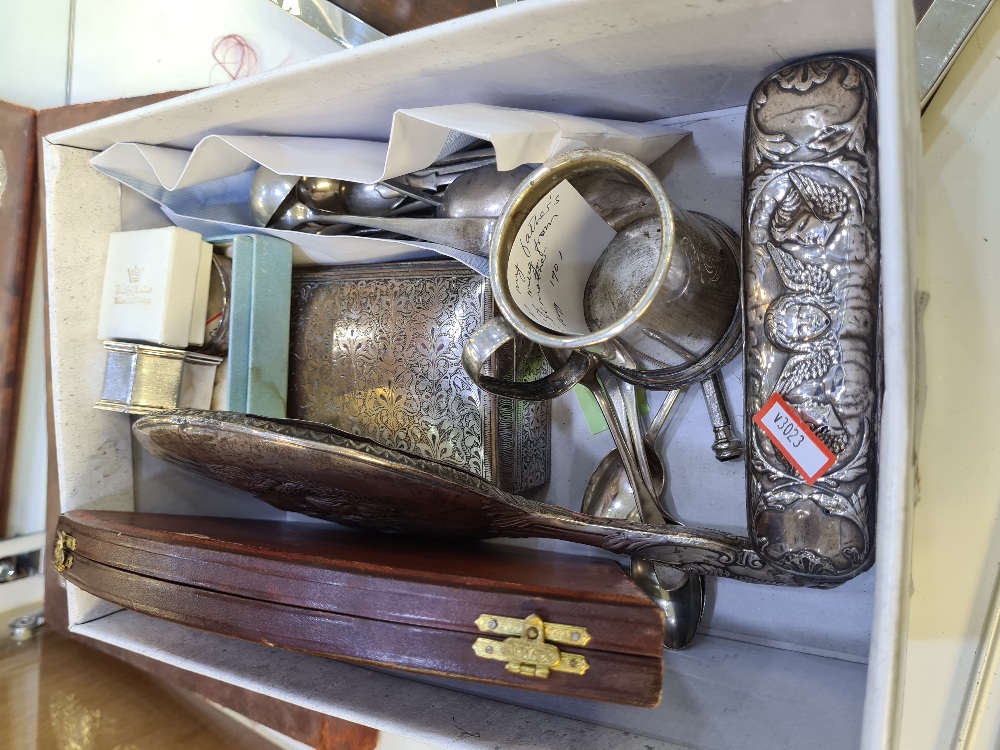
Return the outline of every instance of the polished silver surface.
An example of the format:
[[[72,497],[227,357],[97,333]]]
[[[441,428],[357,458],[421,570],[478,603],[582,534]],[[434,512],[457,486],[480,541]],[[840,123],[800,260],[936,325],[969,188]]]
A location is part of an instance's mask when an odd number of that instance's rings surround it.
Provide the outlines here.
[[[442,195],[441,203],[435,214],[440,218],[452,218],[456,219],[489,217],[494,218],[500,215],[507,202],[521,184],[533,171],[532,166],[524,165],[505,171],[498,171],[493,163],[462,172],[447,186]]]
[[[620,452],[615,448],[604,457],[591,477],[585,490],[581,504],[581,512],[599,517],[638,520],[637,501],[623,464]],[[659,498],[664,486],[666,469],[655,447],[655,443],[680,395],[680,391],[669,391],[644,436],[644,441],[652,478],[654,498]],[[677,523],[669,517],[667,510],[660,501],[659,507],[664,516],[670,523]]]
[[[380,230],[460,249],[485,258],[488,254],[487,247],[494,220],[470,218],[461,219],[429,218],[368,217],[334,213],[311,208],[300,202],[287,203],[284,211],[269,221],[268,228],[290,231],[308,229],[309,225],[346,225]]]
[[[488,281],[459,262],[443,260],[298,270],[293,276],[288,416],[326,424],[390,447],[461,468],[511,492],[522,492],[548,481],[550,456],[550,405],[546,402],[526,402],[493,396],[478,389],[462,368],[460,359],[464,338],[495,314]],[[523,340],[494,358],[490,365],[495,376],[510,381],[536,377],[545,364],[539,348]]]
[[[875,495],[880,368],[878,215],[874,77],[866,63],[841,56],[817,57],[785,68],[765,79],[755,91],[747,115],[744,200],[745,398],[748,449],[747,486],[748,518],[754,547],[770,565],[804,577],[840,581],[867,569],[874,557]],[[781,395],[836,457],[832,467],[810,486],[751,419],[776,392]]]
[[[271,1],[295,18],[347,49],[351,49],[357,46],[386,38],[385,34],[328,0],[297,0],[291,3],[280,0]]]
[[[468,372],[481,387],[492,390],[496,385],[475,369],[515,332],[547,348],[586,351],[602,357],[622,349],[639,364],[635,369],[608,364],[620,379],[648,388],[669,389],[704,379],[732,356],[739,342],[739,314],[738,239],[717,220],[683,211],[670,203],[658,178],[641,162],[621,152],[590,148],[563,153],[537,168],[517,189],[497,221],[490,238],[490,279],[505,322],[493,321],[488,330],[469,339],[463,356]],[[582,335],[558,333],[538,325],[521,310],[510,289],[507,266],[517,233],[539,201],[567,179],[617,233],[594,267],[583,300],[591,332]],[[523,384],[522,398],[537,398],[572,388],[573,378],[586,370],[580,357],[571,357],[565,366],[573,372],[560,368],[543,383]]]
[[[98,409],[136,414],[150,414],[161,410],[196,405],[206,407],[210,404],[216,368],[222,361],[221,357],[176,349],[116,341],[105,341],[104,346],[107,351],[106,370],[101,398],[94,406]]]
[[[306,176],[298,178],[277,173],[262,165],[255,172],[249,192],[250,215],[258,226],[314,232],[325,226],[325,234],[341,234],[349,231],[336,225],[350,226],[351,217],[380,217],[395,216],[435,208],[437,218],[464,218],[495,217],[523,177],[531,171],[527,166],[504,172],[496,170],[495,151],[491,148],[476,148],[454,153],[438,160],[428,168],[394,178],[372,183],[360,183],[326,177]],[[342,215],[343,221],[338,222],[332,215]]]
[[[532,169],[526,166],[503,172],[497,170],[491,157],[452,160],[436,168],[450,171],[448,183],[441,195],[428,194],[410,184],[408,176],[373,184],[360,184],[322,178],[303,178],[297,181],[262,167],[258,168],[250,189],[251,215],[259,225],[277,229],[297,231],[321,231],[326,234],[346,233],[344,227],[365,227],[438,243],[486,256],[494,222],[508,200]],[[407,197],[435,208],[434,218],[397,218],[400,213],[412,212],[414,205],[408,205]]]
[[[638,517],[643,523],[654,525],[666,525],[665,520],[657,504],[651,480],[647,481],[644,477],[649,475],[648,458],[644,443],[638,447],[633,443],[634,433],[632,413],[636,411],[634,391],[626,397],[612,374],[601,371],[601,360],[591,354],[591,366],[578,383],[590,391],[597,402],[611,433],[630,484],[635,495]],[[640,469],[640,461],[646,462],[646,472]]]
[[[955,59],[992,5],[994,0],[935,0],[920,19],[916,31],[916,41],[918,50],[919,78],[921,107],[926,105],[937,89]]]
[[[395,215],[406,210],[426,210],[440,205],[440,198],[413,188],[401,180],[386,180],[376,183],[363,183],[316,177],[301,177],[296,186],[296,195],[307,206],[332,212],[365,216],[384,216]],[[409,206],[415,200],[421,205]]]
[[[686,575],[675,569],[641,557],[633,556],[629,562],[629,576],[640,588],[664,613],[664,625],[663,646],[671,650],[681,650],[688,646],[696,634],[705,609],[706,597],[703,576],[694,574]]]
[[[677,650],[687,646],[696,633],[705,603],[704,583],[701,576],[684,574],[678,576],[678,570],[633,557],[629,567],[629,575],[665,614],[665,623],[663,643],[666,648]],[[639,521],[636,496],[622,460],[620,451],[616,448],[605,456],[592,476],[584,492],[581,507],[583,513],[599,517]],[[665,468],[655,449],[655,442],[679,396],[679,390],[667,393],[664,401],[643,437],[643,443],[651,469],[653,497],[658,500],[663,491],[666,472]],[[665,520],[672,524],[678,523],[658,504]]]
[[[295,191],[299,178],[280,174],[261,165],[254,174],[249,193],[249,206],[251,215],[257,226],[266,227],[275,215],[284,205]]]

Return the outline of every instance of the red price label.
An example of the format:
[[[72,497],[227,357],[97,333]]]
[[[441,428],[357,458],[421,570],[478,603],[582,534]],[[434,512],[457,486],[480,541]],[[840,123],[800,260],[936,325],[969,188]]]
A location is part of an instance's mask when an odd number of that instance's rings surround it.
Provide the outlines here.
[[[810,486],[832,466],[836,458],[826,445],[820,440],[789,405],[780,394],[775,393],[755,415],[752,420],[768,437],[805,480]]]

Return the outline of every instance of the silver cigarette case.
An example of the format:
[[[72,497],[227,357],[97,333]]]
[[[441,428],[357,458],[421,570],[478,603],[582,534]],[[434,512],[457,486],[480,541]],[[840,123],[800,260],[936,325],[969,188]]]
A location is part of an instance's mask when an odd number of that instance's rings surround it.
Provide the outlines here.
[[[488,395],[473,384],[461,365],[462,346],[469,335],[495,314],[489,281],[457,261],[437,260],[300,270],[293,275],[291,346],[288,404],[288,416],[324,423],[383,445],[460,468],[510,492],[521,492],[547,482],[550,468],[550,411],[547,402],[527,402]],[[491,375],[512,380],[536,380],[546,367],[539,347],[522,340],[493,358]]]
[[[167,409],[184,408],[208,409],[210,405],[217,366],[223,361],[220,357],[164,347],[115,341],[104,341],[107,357],[104,384],[101,398],[94,406],[99,409],[136,414],[147,414]]]

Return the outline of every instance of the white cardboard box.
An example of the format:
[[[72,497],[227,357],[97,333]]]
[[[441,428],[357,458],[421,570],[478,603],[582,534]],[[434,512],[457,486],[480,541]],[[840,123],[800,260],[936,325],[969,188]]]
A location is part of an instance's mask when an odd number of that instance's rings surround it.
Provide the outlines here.
[[[103,349],[93,334],[108,232],[163,225],[152,207],[88,166],[92,153],[120,140],[189,147],[210,133],[386,138],[394,109],[468,101],[634,120],[673,118],[694,134],[655,165],[675,202],[739,226],[743,107],[757,81],[786,62],[823,52],[854,52],[876,57],[879,92],[880,189],[885,393],[882,409],[877,568],[833,591],[783,589],[724,581],[712,585],[703,634],[687,652],[665,654],[664,700],[659,709],[633,709],[446,681],[408,677],[240,642],[120,610],[67,585],[71,628],[78,633],[337,716],[449,747],[648,748],[893,747],[897,733],[902,639],[907,602],[912,400],[912,286],[910,269],[919,131],[909,0],[685,0],[635,0],[610,4],[596,0],[536,0],[450,22],[52,135],[45,153],[55,420],[62,507],[275,517],[275,511],[250,497],[201,484],[133,449],[127,418],[90,409],[102,387]],[[685,522],[738,531],[745,525],[742,467],[714,463],[707,417],[697,398],[686,398],[667,436],[671,491]],[[611,445],[606,435],[589,438],[571,401],[561,398],[554,409],[553,479],[543,496],[554,502],[577,505],[588,476]],[[725,368],[735,414],[740,412],[741,362]],[[537,543],[586,554],[573,545]]]

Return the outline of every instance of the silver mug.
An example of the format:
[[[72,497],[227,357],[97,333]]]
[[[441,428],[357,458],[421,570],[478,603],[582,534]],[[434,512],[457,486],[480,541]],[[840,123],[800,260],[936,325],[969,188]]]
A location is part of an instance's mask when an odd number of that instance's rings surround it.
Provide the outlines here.
[[[541,165],[520,184],[499,215],[491,236],[489,260],[493,294],[501,315],[475,331],[463,348],[463,365],[475,383],[488,392],[529,400],[551,399],[570,390],[586,373],[589,354],[597,355],[621,379],[650,389],[673,389],[706,379],[736,352],[741,334],[739,239],[727,226],[707,215],[684,211],[671,203],[658,177],[637,159],[615,150],[587,148],[564,153]],[[533,321],[519,306],[510,289],[508,262],[518,231],[538,203],[563,180],[568,180],[617,233],[592,270],[585,295],[589,334],[558,333]],[[519,334],[545,348],[572,351],[565,363],[545,378],[527,383],[509,383],[481,374],[491,355]],[[638,365],[634,368],[621,367],[621,349]]]

